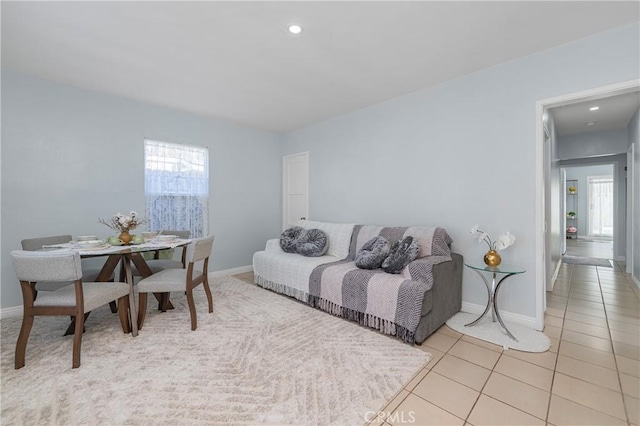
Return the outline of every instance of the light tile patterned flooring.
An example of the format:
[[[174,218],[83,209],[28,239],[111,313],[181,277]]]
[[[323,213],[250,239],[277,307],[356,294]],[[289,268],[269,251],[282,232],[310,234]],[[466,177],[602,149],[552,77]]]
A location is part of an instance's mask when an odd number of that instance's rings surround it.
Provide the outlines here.
[[[628,424],[640,426],[640,291],[619,269],[564,264],[561,270],[553,292],[547,295],[548,309],[545,318],[545,332],[552,340],[551,350],[544,353],[529,353],[512,350],[503,351],[501,347],[458,333],[444,326],[426,340],[420,348],[433,354],[433,358],[381,412],[371,424],[396,425],[565,425],[607,425]],[[235,276],[253,283],[253,273]]]

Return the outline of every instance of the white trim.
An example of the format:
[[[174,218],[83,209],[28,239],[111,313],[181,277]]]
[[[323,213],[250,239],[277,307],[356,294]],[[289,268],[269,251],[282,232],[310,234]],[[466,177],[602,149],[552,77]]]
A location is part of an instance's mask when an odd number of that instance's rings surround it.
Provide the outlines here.
[[[540,331],[542,331],[542,328],[536,328],[536,318],[510,312],[500,310],[500,315],[504,322],[506,322],[520,325]],[[461,311],[464,312],[480,315],[484,312],[485,306],[471,303],[463,301]],[[486,314],[490,316],[490,313]]]
[[[557,265],[551,279],[552,281],[552,285],[550,290],[546,290],[549,291],[553,291],[553,289],[555,285],[555,281],[557,280],[562,264],[562,256],[557,263]]]
[[[215,271],[209,271],[207,276],[215,278],[243,273],[249,272],[253,271],[253,265],[242,266],[223,270]]]
[[[0,309],[0,319],[3,319],[17,317],[22,317],[23,313],[23,307],[21,304],[20,306],[16,306],[5,308]]]
[[[633,281],[640,290],[640,280],[634,276],[632,274],[631,277]]]
[[[625,252],[625,255],[629,260],[625,269],[627,273],[632,274],[634,266],[633,262],[634,258],[634,252],[633,238],[635,234],[635,227],[634,214],[640,214],[640,212],[635,212],[635,202],[636,182],[635,174],[640,172],[640,170],[635,169],[634,160],[636,145],[639,142],[632,141],[627,150],[626,176],[627,188],[627,227],[626,231],[627,245]]]
[[[212,271],[208,272],[208,276],[214,278],[239,274],[253,271],[252,265],[247,265],[239,267],[216,271]],[[0,319],[10,318],[15,317],[21,317],[23,314],[23,307],[22,305],[16,306],[4,308],[0,309]]]
[[[542,330],[544,326],[544,310],[546,293],[545,264],[545,242],[544,221],[545,217],[544,202],[545,183],[544,178],[544,142],[543,115],[545,108],[556,107],[583,101],[598,99],[636,91],[640,86],[640,78],[627,81],[577,92],[562,95],[537,101],[535,107],[535,153],[534,157],[535,165],[534,175],[535,195],[535,213],[534,229],[535,258],[534,277],[536,284],[536,314],[535,319],[536,329]]]

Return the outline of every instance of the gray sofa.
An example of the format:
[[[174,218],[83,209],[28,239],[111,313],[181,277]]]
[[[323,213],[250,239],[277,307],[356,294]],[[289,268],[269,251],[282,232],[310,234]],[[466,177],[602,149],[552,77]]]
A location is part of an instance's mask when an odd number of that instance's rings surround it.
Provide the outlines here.
[[[326,231],[329,238],[329,250],[326,256],[311,258],[281,251],[277,240],[270,240],[265,251],[255,253],[253,262],[255,281],[257,285],[295,298],[324,311],[398,337],[408,343],[421,343],[461,309],[462,256],[450,251],[451,239],[444,229],[435,227],[387,227],[367,225],[333,224],[322,222],[302,221],[299,225],[307,229],[316,228]],[[410,235],[420,243],[421,251],[419,257],[413,261],[399,274],[388,274],[381,269],[369,270],[356,268],[354,260],[355,254],[367,241],[376,236],[383,236],[390,241],[396,241]]]

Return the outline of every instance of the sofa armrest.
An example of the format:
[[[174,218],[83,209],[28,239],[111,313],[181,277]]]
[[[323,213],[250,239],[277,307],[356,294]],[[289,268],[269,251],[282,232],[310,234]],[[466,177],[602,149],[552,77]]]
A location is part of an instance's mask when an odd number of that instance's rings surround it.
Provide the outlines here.
[[[281,248],[279,243],[279,239],[271,239],[266,242],[266,244],[265,251],[270,252],[283,252]]]
[[[402,271],[405,278],[416,281],[428,282],[427,276],[429,268],[435,268],[436,265],[452,260],[451,256],[427,256],[414,260]]]

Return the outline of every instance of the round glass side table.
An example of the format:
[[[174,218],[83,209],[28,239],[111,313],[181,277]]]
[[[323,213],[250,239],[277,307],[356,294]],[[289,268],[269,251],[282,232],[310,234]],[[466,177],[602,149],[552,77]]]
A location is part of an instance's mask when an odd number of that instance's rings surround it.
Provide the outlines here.
[[[500,316],[497,304],[497,298],[498,292],[503,282],[509,277],[526,272],[524,268],[514,265],[504,264],[494,267],[487,266],[484,262],[465,262],[465,266],[475,271],[482,279],[486,286],[488,295],[487,305],[483,313],[474,321],[464,326],[473,326],[486,316],[486,315],[492,307],[492,319],[495,323],[496,318],[509,337],[516,341],[518,341],[506,327]],[[485,273],[490,272],[492,279],[490,284]],[[497,275],[504,275],[504,276],[497,281]]]

